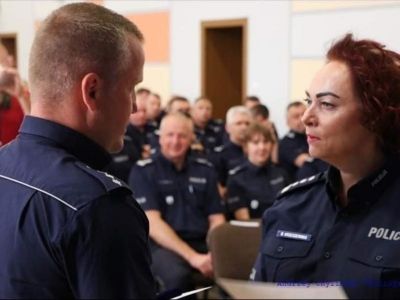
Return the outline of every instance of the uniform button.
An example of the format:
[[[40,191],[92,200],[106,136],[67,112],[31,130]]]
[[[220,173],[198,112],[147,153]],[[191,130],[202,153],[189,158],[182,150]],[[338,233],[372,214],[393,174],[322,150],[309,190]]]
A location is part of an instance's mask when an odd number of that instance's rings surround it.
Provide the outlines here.
[[[278,246],[277,248],[277,252],[281,253],[282,251],[283,253],[284,247],[282,246]]]
[[[375,260],[379,262],[380,261],[384,258],[383,257],[379,255],[375,257]]]
[[[327,252],[324,253],[324,258],[327,259],[331,258],[331,253],[327,251]]]

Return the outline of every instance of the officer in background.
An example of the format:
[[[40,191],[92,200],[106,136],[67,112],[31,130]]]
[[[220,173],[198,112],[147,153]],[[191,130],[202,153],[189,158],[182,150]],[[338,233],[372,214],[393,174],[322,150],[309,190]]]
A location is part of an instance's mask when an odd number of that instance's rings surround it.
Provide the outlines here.
[[[331,166],[327,171],[292,184],[283,190],[275,203],[263,216],[263,238],[261,248],[252,276],[255,280],[264,281],[300,283],[322,283],[342,286],[350,299],[397,299],[400,293],[400,254],[399,250],[400,234],[399,216],[400,206],[400,134],[400,55],[371,40],[355,40],[350,33],[332,45],[327,54],[327,63],[318,71],[306,93],[308,106],[302,118],[305,125],[311,156],[327,161]]]
[[[279,151],[278,158],[279,164],[284,168],[290,177],[294,181],[298,168],[302,166],[306,161],[312,159],[308,153],[308,147],[304,124],[302,123],[301,118],[306,108],[305,103],[298,101],[290,103],[287,107],[287,124],[290,130],[279,142],[278,153]]]
[[[191,115],[194,125],[194,129],[197,141],[200,143],[203,148],[204,153],[209,154],[216,147],[222,145],[222,136],[223,132],[221,127],[213,124],[210,122],[212,119],[212,104],[210,100],[203,97],[201,97],[196,99],[191,109]]]
[[[227,204],[230,212],[234,215],[235,219],[242,220],[261,218],[264,211],[272,205],[276,198],[278,192],[288,184],[288,180],[286,172],[271,162],[271,157],[273,146],[276,141],[273,137],[271,131],[263,125],[254,122],[247,130],[244,140],[244,148],[247,158],[246,162],[235,168],[229,171],[227,187]]]
[[[213,271],[211,263],[211,258],[206,245],[206,236],[209,230],[224,222],[221,203],[217,188],[217,181],[215,171],[211,164],[206,160],[192,157],[187,154],[194,136],[192,121],[181,113],[167,114],[161,122],[160,131],[160,153],[153,158],[140,161],[132,169],[129,180],[129,184],[135,192],[135,197],[145,211],[150,223],[150,233],[153,243],[152,249],[154,274],[159,278],[163,288],[168,290],[175,289],[186,291],[194,288],[192,275],[194,271],[200,272],[206,276],[212,276]]]
[[[154,282],[150,267],[151,260],[148,242],[148,222],[144,213],[134,199],[130,189],[119,180],[98,170],[106,165],[110,158],[108,152],[119,151],[122,147],[124,134],[130,112],[136,110],[131,88],[141,81],[144,59],[142,44],[143,36],[136,26],[127,19],[103,7],[88,3],[76,3],[64,6],[56,10],[44,20],[36,34],[30,54],[29,75],[31,90],[31,115],[24,118],[18,138],[0,149],[0,298],[151,298],[155,296]]]
[[[160,122],[161,120],[161,98],[159,94],[154,93],[150,93],[150,94],[147,99],[146,104],[146,117],[147,121],[146,126],[146,132],[154,134],[155,131],[159,129]]]
[[[229,135],[229,140],[223,145],[215,148],[211,158],[212,162],[217,170],[219,183],[220,183],[220,191],[221,195],[224,195],[226,190],[225,188],[228,176],[228,171],[240,165],[245,159],[244,153],[242,148],[246,131],[251,122],[251,113],[245,106],[233,106],[227,111],[226,118],[226,130]]]

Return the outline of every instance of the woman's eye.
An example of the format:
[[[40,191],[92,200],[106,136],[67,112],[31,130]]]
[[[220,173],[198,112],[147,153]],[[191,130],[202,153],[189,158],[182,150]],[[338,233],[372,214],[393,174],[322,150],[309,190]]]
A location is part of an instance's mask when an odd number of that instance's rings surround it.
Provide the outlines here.
[[[321,104],[322,107],[326,108],[331,109],[335,107],[336,106],[332,104],[332,103],[324,101],[322,101]]]

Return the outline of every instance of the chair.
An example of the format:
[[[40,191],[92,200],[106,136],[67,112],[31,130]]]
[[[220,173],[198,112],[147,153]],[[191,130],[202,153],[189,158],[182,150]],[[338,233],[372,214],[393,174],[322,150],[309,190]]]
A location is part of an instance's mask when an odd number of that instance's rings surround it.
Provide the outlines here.
[[[209,248],[211,252],[215,279],[216,278],[226,278],[244,280],[248,280],[253,266],[258,253],[261,240],[261,231],[260,220],[254,221],[231,221],[228,223],[222,224],[211,231],[209,237]]]

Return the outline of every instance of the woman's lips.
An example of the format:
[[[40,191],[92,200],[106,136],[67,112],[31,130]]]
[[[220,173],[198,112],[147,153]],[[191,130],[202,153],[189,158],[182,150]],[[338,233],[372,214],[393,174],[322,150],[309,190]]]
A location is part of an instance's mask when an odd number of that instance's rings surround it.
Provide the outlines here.
[[[321,139],[317,137],[309,134],[307,134],[307,141],[308,143],[312,143],[320,140]]]

